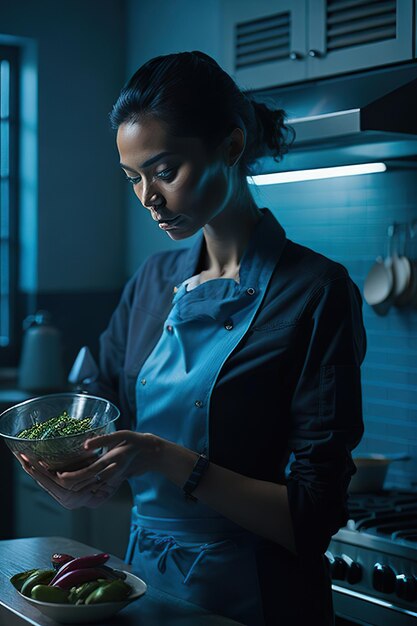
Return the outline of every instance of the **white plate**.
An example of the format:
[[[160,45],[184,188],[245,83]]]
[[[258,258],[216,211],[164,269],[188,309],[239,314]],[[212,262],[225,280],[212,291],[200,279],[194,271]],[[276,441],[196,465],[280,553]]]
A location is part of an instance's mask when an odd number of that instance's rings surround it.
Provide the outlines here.
[[[142,580],[129,572],[124,572],[126,575],[125,582],[131,586],[133,590],[130,596],[124,600],[119,602],[111,602],[85,605],[62,604],[43,602],[25,596],[18,591],[19,595],[41,612],[57,622],[62,623],[88,623],[106,619],[112,616],[118,612],[128,604],[144,595],[147,589],[146,583]]]

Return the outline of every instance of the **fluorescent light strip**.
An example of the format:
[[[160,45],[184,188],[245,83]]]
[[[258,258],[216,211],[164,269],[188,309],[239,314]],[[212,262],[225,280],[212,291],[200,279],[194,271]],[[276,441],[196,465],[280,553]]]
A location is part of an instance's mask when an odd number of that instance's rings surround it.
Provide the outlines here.
[[[291,171],[257,175],[248,178],[249,184],[268,185],[321,179],[357,175],[385,172],[387,168],[385,163],[379,162],[374,163],[370,163],[342,166],[323,168]]]

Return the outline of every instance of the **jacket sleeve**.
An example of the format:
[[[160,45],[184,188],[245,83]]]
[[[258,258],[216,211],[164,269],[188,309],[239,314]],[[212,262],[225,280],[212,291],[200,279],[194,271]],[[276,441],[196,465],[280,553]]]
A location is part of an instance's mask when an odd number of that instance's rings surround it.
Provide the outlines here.
[[[106,398],[118,406],[121,411],[121,417],[118,421],[117,428],[129,428],[131,419],[129,403],[122,382],[122,375],[127,347],[130,320],[133,301],[138,277],[137,272],[127,283],[124,288],[118,305],[112,315],[105,331],[99,337],[99,375],[95,380],[83,386],[85,390],[92,394],[101,396]]]
[[[287,480],[288,495],[297,552],[303,555],[326,551],[332,535],[347,522],[347,490],[351,477],[356,471],[351,455],[351,450],[358,445],[363,433],[360,369],[366,350],[366,338],[362,317],[362,299],[359,291],[344,269],[343,275],[339,275],[316,289],[305,306],[300,327],[299,342],[294,361],[294,378],[292,387],[290,447],[295,456]]]

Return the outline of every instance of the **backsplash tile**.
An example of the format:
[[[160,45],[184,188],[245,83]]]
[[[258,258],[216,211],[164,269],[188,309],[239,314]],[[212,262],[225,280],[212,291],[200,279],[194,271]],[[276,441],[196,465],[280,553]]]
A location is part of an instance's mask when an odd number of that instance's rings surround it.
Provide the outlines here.
[[[388,170],[386,173],[262,187],[253,192],[259,206],[268,206],[285,229],[288,237],[321,253],[343,264],[362,293],[366,276],[377,256],[387,254],[387,228],[392,223],[410,222],[417,217],[417,178],[415,169]],[[417,488],[417,310],[392,308],[385,317],[378,316],[364,300],[363,311],[368,343],[367,353],[362,368],[363,404],[365,431],[363,439],[354,452],[407,453],[412,457],[410,461],[397,461],[390,466],[385,486],[395,488]],[[412,256],[417,259],[417,236]]]

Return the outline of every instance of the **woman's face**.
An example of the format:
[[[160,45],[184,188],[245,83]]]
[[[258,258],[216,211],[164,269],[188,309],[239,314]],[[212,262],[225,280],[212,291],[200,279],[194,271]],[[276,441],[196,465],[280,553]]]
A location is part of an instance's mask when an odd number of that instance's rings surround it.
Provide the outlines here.
[[[152,217],[165,232],[174,240],[184,239],[194,234],[212,220],[224,210],[232,196],[223,142],[213,155],[209,155],[201,140],[197,138],[172,137],[164,123],[154,118],[149,117],[139,122],[122,124],[117,131],[117,144],[120,156],[121,166],[133,187],[134,192],[144,207],[148,209]]]

